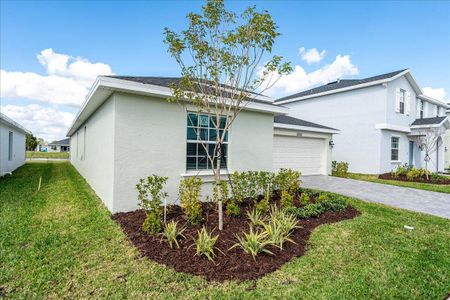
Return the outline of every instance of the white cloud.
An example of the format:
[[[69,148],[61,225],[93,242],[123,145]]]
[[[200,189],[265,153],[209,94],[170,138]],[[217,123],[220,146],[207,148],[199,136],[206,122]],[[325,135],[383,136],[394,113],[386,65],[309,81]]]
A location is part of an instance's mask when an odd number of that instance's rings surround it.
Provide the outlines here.
[[[446,94],[446,90],[444,88],[440,88],[424,87],[422,89],[425,95],[441,101],[445,101]]]
[[[319,84],[325,84],[329,82],[334,81],[338,78],[355,75],[359,74],[358,68],[352,63],[349,55],[337,55],[334,61],[330,64],[323,66],[323,67],[309,73],[306,72],[303,67],[299,65],[295,65],[292,73],[288,75],[281,77],[270,90],[265,92],[266,94],[277,97],[283,95],[294,93],[303,90],[307,89]]]
[[[18,98],[38,101],[51,104],[68,105],[74,107],[80,106],[83,102],[92,84],[98,75],[108,75],[113,74],[110,66],[103,63],[92,63],[85,59],[80,57],[73,57],[69,55],[56,53],[50,48],[42,51],[36,56],[39,62],[45,68],[47,75],[42,75],[30,72],[11,72],[4,70],[0,71],[1,86],[0,87],[0,94],[1,98],[13,99]]]
[[[301,59],[305,61],[309,64],[320,62],[325,56],[326,52],[327,51],[323,50],[320,52],[316,49],[318,48],[306,49],[305,47],[301,47],[299,50],[299,54],[301,57]]]
[[[48,108],[35,104],[30,104],[25,106],[11,105],[0,106],[1,112],[3,113],[28,129],[32,131],[33,135],[39,138],[43,138],[48,141],[58,140],[64,138],[68,127],[71,125],[75,115],[72,113],[59,111],[54,108]]]

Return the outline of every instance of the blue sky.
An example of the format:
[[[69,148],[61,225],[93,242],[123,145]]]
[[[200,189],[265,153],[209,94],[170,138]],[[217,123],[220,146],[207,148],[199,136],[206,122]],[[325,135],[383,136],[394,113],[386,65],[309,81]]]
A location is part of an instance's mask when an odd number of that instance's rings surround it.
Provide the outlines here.
[[[124,75],[178,76],[178,67],[167,53],[163,41],[162,30],[166,26],[176,30],[182,29],[186,24],[185,15],[191,11],[198,11],[203,2],[197,1],[47,1],[1,1],[0,53],[1,67],[2,111],[44,137],[50,139],[63,137],[67,127],[83,100],[82,93],[87,89],[97,72],[111,72]],[[445,100],[450,98],[450,2],[444,1],[357,2],[295,1],[228,1],[226,7],[237,12],[252,4],[269,11],[277,23],[282,34],[277,40],[274,53],[284,56],[298,67],[296,75],[287,79],[273,92],[273,96],[281,96],[322,83],[335,75],[344,78],[365,77],[405,68],[410,69],[422,87],[430,87],[437,98],[446,92]],[[73,86],[70,94],[61,94],[68,91],[47,90],[66,80]],[[39,91],[19,86],[36,79]],[[303,47],[303,56],[298,52]],[[309,63],[307,54],[311,54]],[[53,50],[42,53],[46,49]]]

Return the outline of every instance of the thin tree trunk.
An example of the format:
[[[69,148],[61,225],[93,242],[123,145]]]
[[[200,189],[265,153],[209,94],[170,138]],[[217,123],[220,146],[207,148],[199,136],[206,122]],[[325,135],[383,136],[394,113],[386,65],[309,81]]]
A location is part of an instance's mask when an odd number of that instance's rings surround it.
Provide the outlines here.
[[[223,216],[222,199],[221,182],[220,165],[221,161],[220,152],[220,148],[219,150],[219,154],[217,157],[217,161],[215,179],[216,188],[217,192],[218,202],[219,225],[219,230],[223,230]]]

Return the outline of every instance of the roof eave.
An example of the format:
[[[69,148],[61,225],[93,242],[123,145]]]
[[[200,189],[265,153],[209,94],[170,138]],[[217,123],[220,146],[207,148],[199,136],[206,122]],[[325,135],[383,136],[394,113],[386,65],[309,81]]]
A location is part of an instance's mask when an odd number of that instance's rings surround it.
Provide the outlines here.
[[[295,130],[313,132],[324,133],[333,134],[337,134],[341,131],[336,129],[331,129],[315,127],[307,126],[303,126],[288,124],[278,123],[274,122],[274,128],[285,129]]]
[[[74,120],[67,133],[69,137],[88,119],[93,112],[105,102],[112,93],[118,91],[128,93],[137,94],[161,98],[169,98],[172,94],[170,88],[161,86],[147,84],[121,79],[103,76],[99,76],[94,83],[77,115]],[[288,113],[288,108],[270,103],[249,102],[244,109],[246,110],[272,113],[276,115],[284,115]]]

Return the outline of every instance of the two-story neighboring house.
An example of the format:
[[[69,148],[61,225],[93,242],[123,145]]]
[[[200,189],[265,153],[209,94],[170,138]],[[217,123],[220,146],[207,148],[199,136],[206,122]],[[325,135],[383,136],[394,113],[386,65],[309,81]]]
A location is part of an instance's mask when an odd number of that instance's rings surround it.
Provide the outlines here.
[[[447,104],[424,95],[421,89],[409,70],[406,69],[363,79],[340,80],[276,100],[276,103],[290,108],[289,115],[306,120],[312,120],[326,126],[340,129],[341,133],[334,137],[333,160],[350,162],[349,168],[350,172],[377,174],[389,172],[401,164],[407,163],[419,167],[424,167],[424,147],[417,142],[417,135],[423,135],[422,131],[429,129],[436,130],[439,134],[437,143],[439,147],[429,155],[428,169],[433,172],[444,170],[445,147],[443,142],[446,130],[450,129],[450,123],[446,116]]]

